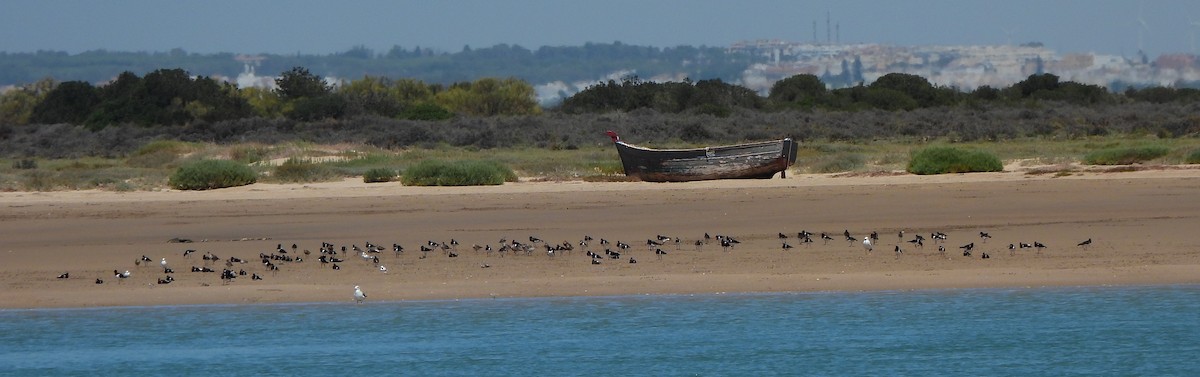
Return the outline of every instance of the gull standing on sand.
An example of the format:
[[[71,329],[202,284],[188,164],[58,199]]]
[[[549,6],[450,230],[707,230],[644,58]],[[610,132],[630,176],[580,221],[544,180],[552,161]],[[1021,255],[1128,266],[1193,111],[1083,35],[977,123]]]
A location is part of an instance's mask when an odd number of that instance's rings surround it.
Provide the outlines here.
[[[168,269],[168,264],[165,257],[163,259],[162,257],[160,264],[164,269],[164,270]]]
[[[870,237],[868,236],[864,238],[863,242],[863,246],[868,253],[870,253],[873,249],[873,245]]]
[[[355,286],[354,298],[358,304],[362,304],[366,297],[367,297],[365,293],[361,290],[359,286]]]

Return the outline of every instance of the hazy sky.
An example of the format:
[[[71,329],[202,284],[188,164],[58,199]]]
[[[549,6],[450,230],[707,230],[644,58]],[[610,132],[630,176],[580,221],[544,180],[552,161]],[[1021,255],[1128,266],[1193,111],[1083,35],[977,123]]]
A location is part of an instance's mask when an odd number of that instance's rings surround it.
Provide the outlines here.
[[[1139,47],[1139,33],[1144,33],[1144,47],[1151,56],[1169,52],[1193,52],[1193,33],[1200,33],[1200,0],[914,0],[839,0],[817,1],[762,0],[719,1],[711,0],[626,0],[580,1],[567,0],[361,1],[202,0],[0,0],[0,52],[55,50],[73,53],[98,49],[117,51],[164,51],[178,47],[190,52],[281,53],[321,54],[344,51],[359,44],[384,53],[393,45],[430,47],[449,52],[507,43],[533,49],[545,45],[580,45],[586,42],[612,42],[663,47],[681,45],[725,46],[738,40],[773,39],[812,41],[814,20],[818,22],[819,38],[824,42],[826,11],[839,26],[842,43],[879,43],[905,45],[1004,44],[1038,41],[1059,52],[1093,52],[1132,55]],[[1139,14],[1147,29],[1138,22]]]

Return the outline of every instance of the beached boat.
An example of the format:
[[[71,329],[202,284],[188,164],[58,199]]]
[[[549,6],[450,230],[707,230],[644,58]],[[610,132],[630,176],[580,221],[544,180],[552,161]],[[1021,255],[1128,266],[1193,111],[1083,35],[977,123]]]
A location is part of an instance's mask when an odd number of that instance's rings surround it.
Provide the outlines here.
[[[621,140],[615,132],[609,131],[605,133],[611,137],[617,149],[626,175],[643,181],[658,182],[675,182],[722,179],[770,179],[777,173],[785,172],[787,168],[795,162],[798,145],[791,138],[769,141],[689,149],[651,149],[628,144]]]

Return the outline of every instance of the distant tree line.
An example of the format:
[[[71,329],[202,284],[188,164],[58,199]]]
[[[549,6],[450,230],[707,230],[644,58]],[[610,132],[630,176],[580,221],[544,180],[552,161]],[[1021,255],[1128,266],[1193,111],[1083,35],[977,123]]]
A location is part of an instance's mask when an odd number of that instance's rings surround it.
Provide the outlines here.
[[[367,115],[414,120],[441,120],[457,115],[483,117],[487,116],[536,114],[540,112],[533,88],[525,82],[514,78],[484,78],[471,82],[454,83],[448,87],[414,80],[365,77],[335,88],[303,67],[295,67],[276,78],[277,89],[241,88],[206,77],[192,77],[182,69],[156,70],[142,77],[130,72],[121,73],[112,83],[97,87],[85,81],[70,81],[59,83],[44,79],[0,95],[0,122],[19,125],[68,123],[96,130],[114,125],[131,124],[147,127],[191,124],[198,121],[209,122],[256,117],[314,121]]]
[[[142,76],[126,71],[106,85],[95,86],[85,81],[56,82],[46,78],[0,95],[0,122],[14,124],[43,124],[68,123],[98,129],[117,124],[135,124],[143,126],[173,125],[258,117],[314,121],[367,115],[410,120],[443,120],[457,115],[473,117],[541,114],[532,85],[518,78],[485,78],[443,86],[417,80],[367,76],[334,87],[304,67],[293,67],[277,76],[276,89],[242,88],[204,76],[192,76],[182,69],[159,69]],[[865,110],[908,111],[923,108],[974,106],[991,103],[1011,105],[1050,101],[1082,105],[1106,105],[1132,101],[1161,103],[1200,100],[1200,90],[1187,88],[1130,88],[1122,93],[1111,93],[1101,86],[1062,81],[1052,73],[1036,74],[1003,89],[984,86],[968,92],[931,84],[927,79],[913,74],[889,73],[869,84],[833,89],[814,74],[796,75],[776,82],[765,98],[746,88],[716,79],[674,82],[646,82],[634,76],[599,83],[569,97],[553,110],[574,114],[651,109],[664,113],[694,112],[722,117],[729,116],[736,109],[757,111],[802,110],[861,111]]]
[[[642,108],[650,108],[661,112],[678,113],[688,109],[719,116],[728,116],[733,108],[740,108],[758,110],[763,108],[766,101],[753,91],[743,87],[724,83],[720,79],[702,80],[694,83],[686,79],[682,82],[667,82],[663,83],[642,81],[637,76],[624,78],[620,83],[613,80],[597,84],[565,99],[560,106],[561,111],[572,113],[623,111],[630,111]]]
[[[366,76],[335,87],[303,67],[295,67],[277,76],[277,89],[241,88],[203,76],[194,77],[182,69],[160,69],[141,77],[131,72],[124,72],[111,83],[96,87],[85,81],[38,81],[0,95],[0,122],[19,124],[43,124],[68,123],[98,129],[119,123],[145,126],[173,125],[258,117],[312,121],[368,115],[409,120],[444,120],[456,115],[475,117],[540,114],[532,85],[515,78],[486,78],[444,86],[416,80]],[[1122,94],[1109,93],[1103,87],[1059,80],[1054,74],[1037,74],[1006,88],[981,87],[969,93],[934,85],[921,76],[892,72],[867,85],[831,89],[814,74],[797,75],[776,82],[765,98],[746,88],[717,79],[661,83],[641,80],[635,76],[599,83],[565,99],[555,110],[574,114],[651,109],[664,113],[696,112],[721,117],[729,116],[734,110],[775,111],[786,109],[847,111],[878,110],[897,111],[954,106],[977,106],[984,103],[1019,104],[1031,101],[1052,101],[1083,105],[1101,105],[1129,101],[1167,102],[1200,100],[1200,90],[1167,88],[1128,89]]]
[[[849,111],[877,110],[892,111],[908,111],[924,108],[975,106],[990,103],[1010,105],[1021,105],[1033,102],[1063,102],[1078,105],[1097,105],[1114,104],[1124,101],[1144,101],[1160,103],[1177,101],[1200,102],[1200,90],[1187,88],[1164,88],[1128,89],[1121,94],[1110,93],[1104,87],[1059,80],[1054,74],[1036,74],[1005,88],[981,87],[969,92],[961,92],[954,88],[934,85],[918,75],[890,72],[870,84],[834,89],[813,74],[796,75],[776,82],[765,99],[745,88],[712,80],[659,83],[642,81],[633,76],[619,82],[612,80],[594,85],[564,100],[560,107],[563,112],[574,113],[628,111],[643,108],[669,113],[693,111],[721,116],[728,115],[734,109],[777,111],[782,109]]]
[[[146,126],[182,124],[197,120],[214,121],[247,117],[252,115],[249,104],[238,96],[238,90],[235,86],[205,77],[191,78],[183,69],[165,69],[152,72],[143,78],[128,72],[121,74],[114,82],[97,88],[84,81],[70,81],[59,84],[32,107],[28,122],[42,124],[65,123],[84,125],[97,129],[113,124],[130,123]],[[4,118],[26,118],[25,114],[5,115]]]

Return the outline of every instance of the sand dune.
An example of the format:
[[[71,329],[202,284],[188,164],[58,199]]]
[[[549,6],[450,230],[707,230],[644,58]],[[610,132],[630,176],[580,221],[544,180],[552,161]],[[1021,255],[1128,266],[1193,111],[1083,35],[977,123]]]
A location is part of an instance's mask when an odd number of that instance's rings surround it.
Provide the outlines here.
[[[372,301],[529,296],[660,294],[779,291],[871,290],[1079,285],[1200,283],[1200,243],[1193,234],[1200,226],[1200,169],[1178,169],[1109,173],[1086,173],[1063,177],[1015,172],[933,176],[832,177],[824,175],[791,175],[786,179],[665,184],[637,183],[523,182],[500,186],[439,188],[363,183],[359,180],[303,185],[257,185],[204,192],[96,192],[0,193],[0,282],[0,307],[8,308],[330,301],[353,302],[353,286],[360,285]],[[551,243],[575,243],[575,250],[550,257],[540,248],[532,255],[488,256],[470,249],[473,244],[498,246],[500,238],[527,240],[531,235]],[[315,262],[321,241],[347,247],[372,242],[389,248],[378,256],[388,273],[355,256],[346,256],[338,271]],[[190,273],[191,266],[206,266],[200,256],[207,252],[249,261],[232,268],[262,275],[262,281],[251,281],[248,275],[224,285],[216,273]],[[274,275],[258,263],[258,255],[294,244],[313,253],[302,263],[283,263]],[[599,238],[632,244],[620,257],[594,265],[577,244],[587,234],[595,238],[589,249],[602,253]],[[694,243],[706,233],[733,236],[742,242],[727,252],[713,242],[698,250]],[[436,250],[423,259],[418,247],[428,241],[445,242],[458,240],[457,259]],[[936,231],[948,233],[945,257],[929,239],[922,248],[903,241]],[[847,229],[858,239],[876,230],[881,237],[871,254],[841,235]],[[801,230],[830,233],[835,240],[803,245],[795,239]],[[659,234],[682,239],[660,247],[668,253],[660,259],[645,244]],[[176,272],[173,284],[155,284],[164,275],[157,261],[165,257]],[[1007,250],[1008,243],[1044,242],[1048,248]],[[964,258],[959,246],[974,242],[973,256]],[[113,269],[133,273],[122,281],[111,276]],[[395,242],[407,249],[399,257],[389,250]],[[144,254],[154,262],[144,267],[133,263]],[[177,237],[196,241],[185,244],[166,242]],[[977,236],[981,230],[994,236],[985,242]],[[1075,245],[1089,237],[1094,242],[1086,248]],[[184,249],[198,250],[186,259]],[[220,272],[224,262],[209,266]],[[796,247],[782,250],[785,241]]]

